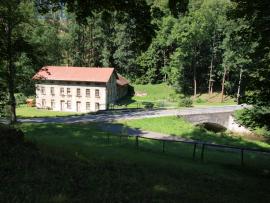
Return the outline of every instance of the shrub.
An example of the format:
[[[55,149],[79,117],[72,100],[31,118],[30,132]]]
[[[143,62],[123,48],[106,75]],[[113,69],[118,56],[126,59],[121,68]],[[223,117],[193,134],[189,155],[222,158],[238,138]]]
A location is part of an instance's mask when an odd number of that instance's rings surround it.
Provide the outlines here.
[[[15,96],[17,106],[18,105],[25,104],[26,103],[26,99],[27,99],[25,95],[22,93],[16,93]]]
[[[196,100],[196,103],[206,103],[207,101],[207,100],[199,98]]]
[[[178,95],[175,93],[170,93],[169,96],[168,100],[172,102],[174,102],[178,100],[179,99],[179,95]]]
[[[145,109],[152,109],[154,107],[154,103],[150,102],[144,102],[141,104],[143,104]]]
[[[234,115],[235,115],[235,117],[239,123],[245,126],[253,129],[260,128],[265,128],[268,130],[270,130],[270,107],[257,107],[259,106],[248,109],[245,109],[237,111]]]
[[[8,145],[13,144],[17,144],[22,142],[24,138],[24,135],[22,131],[12,127],[8,125],[0,124],[0,141],[1,145],[8,144]]]
[[[166,106],[165,105],[164,101],[161,101],[156,104],[156,105],[158,108],[162,108]]]
[[[178,104],[179,107],[192,107],[193,103],[192,99],[188,97],[187,97],[180,99],[180,100]]]

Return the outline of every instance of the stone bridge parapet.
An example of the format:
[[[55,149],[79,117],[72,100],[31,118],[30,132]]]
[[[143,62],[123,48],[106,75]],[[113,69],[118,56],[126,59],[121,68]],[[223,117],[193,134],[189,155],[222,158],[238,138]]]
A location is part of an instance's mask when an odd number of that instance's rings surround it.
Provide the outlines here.
[[[191,123],[196,124],[209,123],[218,124],[226,128],[230,131],[237,133],[251,133],[251,131],[243,126],[237,123],[237,122],[233,116],[233,111],[229,112],[223,112],[207,113],[203,113],[184,115],[178,115]]]

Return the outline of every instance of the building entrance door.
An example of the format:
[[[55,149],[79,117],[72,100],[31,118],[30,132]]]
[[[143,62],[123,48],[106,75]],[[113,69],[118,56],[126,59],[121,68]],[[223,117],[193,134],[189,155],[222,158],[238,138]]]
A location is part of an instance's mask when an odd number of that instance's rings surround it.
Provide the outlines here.
[[[60,102],[60,110],[63,111],[64,109],[64,101],[62,99]]]
[[[77,102],[76,104],[76,108],[77,112],[80,112],[81,110],[81,102]]]

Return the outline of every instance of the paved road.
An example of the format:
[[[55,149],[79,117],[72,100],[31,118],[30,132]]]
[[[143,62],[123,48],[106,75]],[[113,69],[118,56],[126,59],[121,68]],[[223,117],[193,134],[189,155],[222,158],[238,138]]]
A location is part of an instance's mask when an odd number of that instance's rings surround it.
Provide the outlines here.
[[[78,116],[59,117],[45,118],[38,118],[20,119],[17,121],[21,122],[44,123],[65,123],[88,122],[107,122],[119,120],[132,119],[149,118],[153,117],[172,116],[183,115],[198,114],[219,113],[228,112],[232,112],[236,110],[244,108],[243,106],[237,105],[233,105],[229,106],[209,107],[200,108],[196,107],[195,108],[175,109],[166,109],[144,110],[121,111],[108,111],[101,113],[97,114],[93,114]]]

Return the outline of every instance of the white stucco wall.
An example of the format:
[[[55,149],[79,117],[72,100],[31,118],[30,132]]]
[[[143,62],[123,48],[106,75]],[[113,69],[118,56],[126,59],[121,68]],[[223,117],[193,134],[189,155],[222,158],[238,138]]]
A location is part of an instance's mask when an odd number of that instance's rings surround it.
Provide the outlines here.
[[[114,74],[113,74],[107,84],[107,103],[114,103],[117,99],[117,93],[116,78]]]
[[[99,110],[105,110],[107,106],[107,97],[106,84],[97,84],[93,83],[89,84],[85,83],[79,83],[73,82],[75,83],[67,82],[68,83],[53,81],[53,84],[49,81],[43,81],[36,85],[36,104],[37,108],[42,108],[42,100],[45,100],[46,104],[46,107],[51,108],[51,101],[54,100],[55,102],[55,107],[51,110],[57,111],[78,112],[77,106],[77,102],[80,102],[80,108],[79,112],[90,112],[97,111],[96,107],[96,103],[99,103]],[[81,96],[79,98],[77,95],[77,88],[80,88],[81,92]],[[98,88],[100,97],[96,99],[95,92]],[[86,97],[86,89],[90,89],[90,97]],[[86,110],[86,102],[90,102],[90,110]],[[67,109],[67,103],[69,100],[71,103],[71,109]],[[45,93],[44,96],[41,92],[41,87],[45,87]],[[55,95],[51,95],[51,87],[54,87],[54,91]],[[64,88],[64,93],[62,96],[60,93],[60,88]],[[71,93],[67,96],[67,88],[70,88]],[[61,101],[63,101],[63,109],[61,109]]]

